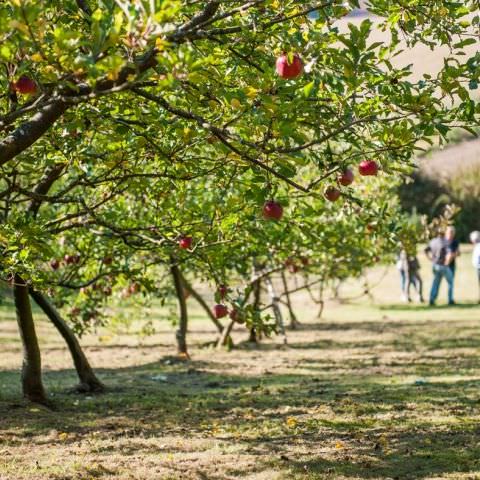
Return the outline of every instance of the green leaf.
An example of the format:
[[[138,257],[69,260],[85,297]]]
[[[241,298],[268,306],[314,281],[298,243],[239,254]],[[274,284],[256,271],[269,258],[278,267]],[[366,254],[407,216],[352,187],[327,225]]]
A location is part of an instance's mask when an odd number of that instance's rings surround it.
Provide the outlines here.
[[[310,82],[304,86],[303,91],[304,95],[306,98],[310,97],[311,93],[314,88],[315,84],[315,81],[312,81]]]

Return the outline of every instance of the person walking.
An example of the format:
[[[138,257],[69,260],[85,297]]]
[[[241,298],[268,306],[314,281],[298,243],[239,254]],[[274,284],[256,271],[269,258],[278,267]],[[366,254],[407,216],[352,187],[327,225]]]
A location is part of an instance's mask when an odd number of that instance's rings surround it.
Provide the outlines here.
[[[470,234],[470,240],[474,247],[472,257],[472,262],[473,266],[476,270],[477,274],[479,289],[479,299],[478,303],[480,303],[480,231],[475,231]]]
[[[448,304],[453,305],[455,304],[453,296],[454,276],[452,269],[450,267],[451,262],[454,260],[454,254],[451,253],[449,243],[446,237],[441,232],[435,238],[430,241],[425,251],[426,255],[432,263],[433,273],[434,277],[431,289],[429,302],[430,306],[434,306],[438,295],[441,282],[444,277],[446,279],[448,286]]]
[[[419,302],[423,302],[423,282],[419,273],[420,265],[416,255],[409,255],[405,249],[402,249],[397,256],[397,267],[401,276],[401,280],[402,300],[405,302],[411,302],[410,287],[413,285],[418,295]]]

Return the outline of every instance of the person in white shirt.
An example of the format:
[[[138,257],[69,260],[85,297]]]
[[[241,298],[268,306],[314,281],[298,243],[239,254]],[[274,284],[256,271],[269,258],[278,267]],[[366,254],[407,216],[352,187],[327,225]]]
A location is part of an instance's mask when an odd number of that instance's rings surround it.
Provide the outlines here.
[[[474,248],[472,258],[472,262],[473,266],[476,270],[479,283],[479,304],[480,302],[480,231],[473,231],[470,235],[470,240],[473,245],[474,243]]]

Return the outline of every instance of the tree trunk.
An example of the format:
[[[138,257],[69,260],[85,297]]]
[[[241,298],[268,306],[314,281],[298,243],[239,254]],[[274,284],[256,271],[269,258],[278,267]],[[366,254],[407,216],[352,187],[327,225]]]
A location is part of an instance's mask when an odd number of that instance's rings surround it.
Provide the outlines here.
[[[217,348],[219,349],[226,346],[233,347],[233,343],[231,339],[230,334],[232,330],[235,323],[235,320],[232,319],[227,325],[224,329],[217,343]]]
[[[320,295],[319,302],[318,302],[320,305],[319,311],[317,315],[317,319],[321,319],[323,313],[324,307],[324,301],[323,297],[324,291],[324,284],[323,280],[320,284]]]
[[[293,310],[292,306],[286,277],[284,272],[282,271],[281,275],[286,299],[286,305],[288,309],[290,318],[290,323],[289,325],[290,329],[295,330],[299,324],[298,320]]]
[[[189,358],[187,347],[186,338],[188,323],[188,313],[183,288],[182,276],[177,264],[176,264],[174,259],[172,259],[170,270],[174,281],[174,284],[178,302],[179,310],[179,326],[176,332],[176,337],[178,353],[180,355]]]
[[[21,337],[23,349],[22,382],[23,393],[24,397],[33,402],[44,404],[49,404],[42,382],[41,361],[40,350],[33,320],[28,287],[20,276],[16,275],[14,279],[15,284],[13,289],[17,320]]]
[[[208,316],[215,325],[220,334],[224,328],[224,327],[213,314],[213,313],[203,298],[192,286],[185,278],[182,274],[182,281],[186,290],[187,290],[200,305],[204,309]]]
[[[287,339],[285,331],[282,313],[281,311],[279,298],[276,294],[273,283],[270,276],[265,277],[265,281],[267,288],[272,303],[272,307],[276,321],[277,326],[283,338],[283,343],[285,344],[287,343]]]
[[[30,288],[30,294],[35,301],[57,329],[67,344],[71,354],[80,382],[76,390],[83,393],[98,392],[103,392],[105,388],[101,381],[97,378],[84,353],[74,333],[55,308],[43,294]]]
[[[253,302],[253,308],[255,311],[259,308],[261,300],[261,280],[256,280],[253,286],[254,299]],[[250,330],[249,338],[248,341],[252,343],[258,343],[258,338],[256,330],[253,326]]]

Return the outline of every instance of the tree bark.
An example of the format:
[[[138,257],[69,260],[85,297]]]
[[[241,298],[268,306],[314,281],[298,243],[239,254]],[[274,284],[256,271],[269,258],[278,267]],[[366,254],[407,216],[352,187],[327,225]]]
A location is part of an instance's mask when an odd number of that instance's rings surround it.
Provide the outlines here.
[[[290,318],[290,323],[289,325],[290,329],[295,330],[297,327],[299,323],[297,318],[293,310],[292,306],[286,277],[284,272],[282,270],[281,276],[284,289],[284,293],[286,298],[286,305],[288,309]]]
[[[105,391],[105,387],[101,381],[97,378],[82,349],[78,340],[72,330],[64,320],[55,308],[43,294],[30,288],[29,292],[31,296],[57,329],[65,341],[68,347],[72,357],[80,382],[76,389],[78,392],[87,393],[95,392],[97,393]]]
[[[47,132],[52,125],[61,117],[68,107],[64,102],[56,101],[40,109],[29,121],[25,122],[0,142],[0,165],[4,164],[28,148]]]
[[[258,310],[260,305],[261,299],[261,280],[259,279],[254,282],[253,289],[254,296],[253,305],[254,310]],[[256,330],[253,326],[251,329],[250,327],[250,332],[248,341],[252,343],[258,343],[258,338]]]
[[[213,313],[203,298],[192,286],[185,278],[182,273],[182,281],[185,288],[200,305],[204,309],[208,316],[215,325],[219,333],[221,334],[224,328],[223,326],[213,314]]]
[[[320,284],[320,289],[319,294],[320,292],[319,301],[320,307],[317,315],[317,319],[321,319],[323,313],[324,307],[324,301],[323,297],[324,291],[324,284],[323,280]]]
[[[276,321],[277,326],[283,338],[283,343],[285,344],[287,343],[287,339],[284,326],[283,318],[280,306],[280,300],[275,291],[273,283],[269,275],[265,279],[266,286],[272,303],[272,307]]]
[[[14,279],[14,286],[13,290],[16,313],[23,349],[22,382],[23,396],[33,402],[44,404],[49,404],[42,381],[41,362],[40,350],[33,320],[28,287],[20,276],[16,275]]]
[[[233,343],[230,337],[230,334],[232,330],[235,323],[235,320],[232,319],[227,325],[224,329],[217,343],[217,348],[220,349],[228,345],[233,348]]]
[[[173,278],[179,309],[179,326],[176,332],[176,337],[178,354],[184,356],[189,357],[188,352],[186,338],[188,323],[188,312],[184,295],[182,277],[180,270],[176,262],[172,259],[170,270]]]

